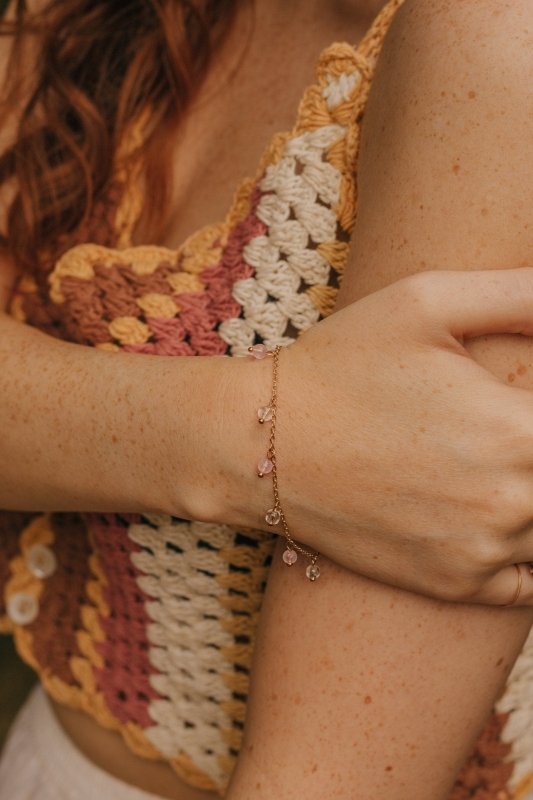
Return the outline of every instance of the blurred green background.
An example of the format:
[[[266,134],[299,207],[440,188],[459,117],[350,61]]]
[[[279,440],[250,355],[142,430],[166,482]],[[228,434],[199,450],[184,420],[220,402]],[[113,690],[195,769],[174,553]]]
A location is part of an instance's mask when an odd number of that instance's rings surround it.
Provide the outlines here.
[[[0,750],[4,742],[7,731],[18,709],[24,700],[29,690],[35,681],[35,674],[16,655],[11,637],[0,635]]]

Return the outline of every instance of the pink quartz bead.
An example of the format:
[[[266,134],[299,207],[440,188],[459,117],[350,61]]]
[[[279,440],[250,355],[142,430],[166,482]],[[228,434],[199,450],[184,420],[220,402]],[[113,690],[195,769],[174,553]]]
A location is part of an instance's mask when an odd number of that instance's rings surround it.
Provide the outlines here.
[[[257,464],[258,474],[261,478],[263,475],[271,473],[273,468],[273,462],[268,458],[261,458]]]
[[[291,567],[297,560],[298,556],[295,550],[291,549],[292,548],[287,548],[284,552],[282,557],[285,564]]]
[[[249,352],[251,356],[257,359],[264,359],[268,354],[270,352],[266,345],[262,344],[258,344],[248,348],[248,352]]]
[[[268,525],[272,526],[276,525],[280,522],[282,517],[281,513],[278,509],[274,508],[268,510],[265,516],[265,519]]]

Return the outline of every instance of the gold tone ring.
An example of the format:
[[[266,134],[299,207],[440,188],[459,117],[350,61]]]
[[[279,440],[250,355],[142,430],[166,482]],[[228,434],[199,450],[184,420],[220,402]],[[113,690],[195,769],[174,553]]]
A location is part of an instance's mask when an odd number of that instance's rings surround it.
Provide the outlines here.
[[[518,580],[516,590],[512,600],[508,603],[501,605],[504,607],[509,607],[514,605],[517,601],[520,595],[521,591],[523,578],[522,577],[522,572],[520,564],[514,564],[518,574]],[[529,568],[532,573],[533,568],[530,563]]]

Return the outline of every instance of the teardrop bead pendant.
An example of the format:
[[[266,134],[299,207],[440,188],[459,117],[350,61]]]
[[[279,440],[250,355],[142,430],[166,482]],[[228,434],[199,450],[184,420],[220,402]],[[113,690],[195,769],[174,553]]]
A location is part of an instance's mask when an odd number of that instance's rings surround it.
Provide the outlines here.
[[[273,464],[272,460],[267,457],[266,458],[262,458],[258,461],[257,468],[259,477],[263,477],[264,475],[272,472],[273,468]]]
[[[259,423],[262,424],[272,420],[273,412],[271,407],[267,406],[263,406],[258,409],[257,414]]]
[[[265,358],[269,354],[270,350],[266,345],[262,344],[258,344],[249,347],[248,350],[249,354],[253,357],[260,360]]]
[[[292,548],[287,548],[284,552],[282,557],[285,564],[291,567],[297,560],[298,556],[295,550],[291,549]]]
[[[313,582],[317,580],[320,576],[320,568],[316,563],[312,563],[308,565],[306,571],[306,575],[309,580]]]

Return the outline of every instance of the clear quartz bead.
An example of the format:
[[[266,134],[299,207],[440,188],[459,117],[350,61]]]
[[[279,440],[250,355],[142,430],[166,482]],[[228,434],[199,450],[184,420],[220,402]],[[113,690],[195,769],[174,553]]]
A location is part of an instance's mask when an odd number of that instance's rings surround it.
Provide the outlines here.
[[[308,565],[306,571],[306,575],[309,580],[313,582],[317,580],[320,576],[320,568],[316,563],[312,563]]]
[[[262,423],[267,422],[272,420],[272,416],[273,412],[271,406],[263,406],[258,409],[257,414],[259,422]]]
[[[282,557],[285,564],[291,567],[297,560],[298,556],[295,550],[288,547],[284,552]]]
[[[273,526],[278,524],[281,520],[281,513],[276,509],[269,509],[266,513],[265,518],[266,524]]]

